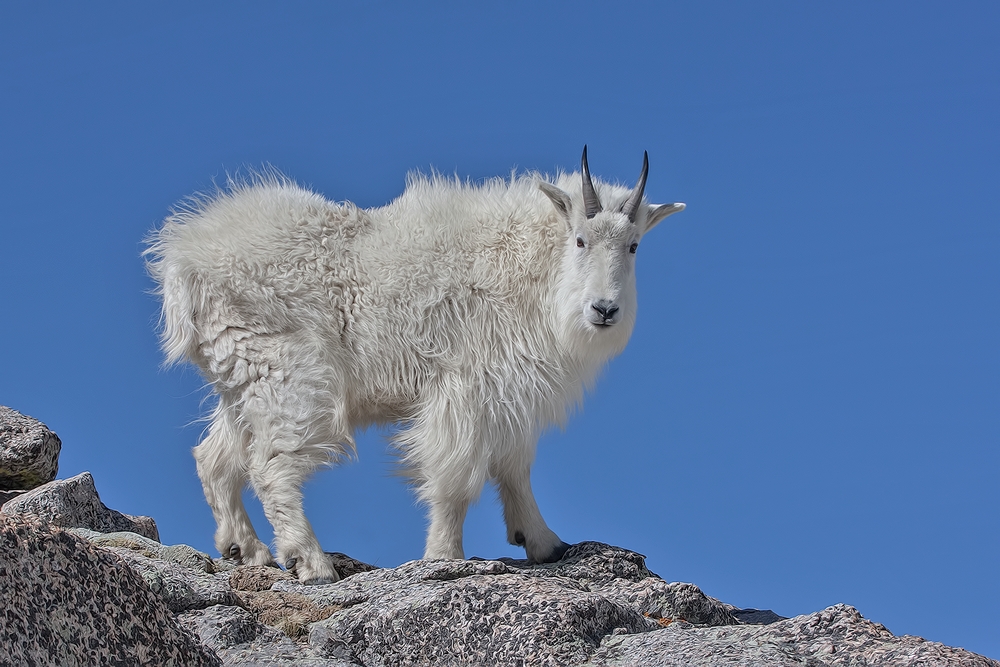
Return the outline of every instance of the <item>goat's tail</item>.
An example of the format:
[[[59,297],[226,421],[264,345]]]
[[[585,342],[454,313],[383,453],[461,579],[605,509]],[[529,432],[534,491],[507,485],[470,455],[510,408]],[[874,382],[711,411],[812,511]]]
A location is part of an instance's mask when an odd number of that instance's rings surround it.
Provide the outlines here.
[[[165,354],[165,365],[169,366],[186,358],[193,361],[198,345],[198,340],[195,316],[197,309],[197,296],[200,292],[195,276],[184,270],[171,248],[174,227],[177,223],[168,219],[164,227],[147,238],[148,247],[143,254],[147,259],[147,270],[157,284],[155,292],[163,300],[159,321],[159,334],[162,348]]]

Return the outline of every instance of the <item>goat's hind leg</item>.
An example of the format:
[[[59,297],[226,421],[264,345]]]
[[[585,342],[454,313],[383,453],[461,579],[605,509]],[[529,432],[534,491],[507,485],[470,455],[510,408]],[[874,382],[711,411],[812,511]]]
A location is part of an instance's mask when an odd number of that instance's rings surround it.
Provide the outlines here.
[[[212,510],[216,523],[215,543],[223,557],[230,558],[247,565],[275,565],[269,549],[257,536],[242,501],[242,491],[247,481],[247,434],[236,424],[230,409],[220,403],[206,437],[193,451],[206,498]]]
[[[329,427],[316,426],[329,414],[313,409],[310,398],[313,393],[305,386],[297,388],[289,381],[272,385],[266,380],[259,380],[251,390],[251,396],[244,403],[243,414],[252,431],[249,466],[250,482],[261,502],[266,516],[274,530],[278,560],[305,584],[321,584],[337,581],[340,577],[323,551],[304,512],[302,486],[309,475],[322,465],[344,453],[345,447],[336,443],[322,442],[321,434],[332,435]],[[350,435],[341,434],[342,438],[350,442]]]

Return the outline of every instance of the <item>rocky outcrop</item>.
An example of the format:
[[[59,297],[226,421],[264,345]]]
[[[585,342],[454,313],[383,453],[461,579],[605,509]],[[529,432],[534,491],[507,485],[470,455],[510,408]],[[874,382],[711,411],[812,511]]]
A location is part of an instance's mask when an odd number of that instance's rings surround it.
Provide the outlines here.
[[[298,590],[320,604],[343,608],[310,628],[309,645],[320,654],[361,665],[386,664],[574,665],[586,661],[608,635],[646,633],[660,628],[662,620],[685,616],[717,624],[739,623],[722,605],[689,584],[670,584],[650,573],[637,553],[597,543],[583,543],[570,548],[560,563],[532,566],[522,561],[416,561],[394,568],[355,575],[336,585],[308,588],[286,582],[276,583],[275,590]]]
[[[58,468],[58,456],[61,449],[61,442],[58,436],[37,420],[22,414],[8,407],[0,406],[0,491],[29,490],[55,479]],[[0,503],[5,498],[0,495]]]
[[[373,667],[387,665],[585,665],[589,667],[706,666],[895,666],[918,665],[1000,667],[997,661],[915,637],[895,637],[883,626],[864,619],[856,609],[840,604],[814,614],[785,619],[769,611],[738,609],[706,595],[692,584],[667,582],[646,569],[642,555],[593,541],[572,546],[559,563],[535,565],[512,559],[480,560],[413,561],[394,568],[378,569],[336,554],[344,580],[324,586],[304,586],[286,572],[270,567],[239,567],[205,555],[177,560],[183,549],[153,548],[135,535],[92,537],[123,558],[153,586],[180,622],[228,665],[311,665],[315,667]],[[170,571],[173,586],[157,585],[155,578]]]
[[[838,604],[816,613],[783,620],[766,625],[726,627],[699,627],[683,621],[673,623],[661,630],[643,635],[610,637],[593,655],[584,667],[740,667],[755,665],[771,667],[801,667],[806,664],[821,667],[895,667],[917,665],[957,667],[995,667],[1000,663],[969,652],[911,636],[896,637],[883,626],[867,620],[853,607]]]
[[[92,477],[88,471],[68,479],[50,482],[7,501],[0,510],[4,514],[10,515],[23,514],[33,514],[49,525],[67,528],[84,528],[104,533],[127,531],[139,534],[158,541],[158,532],[153,518],[127,515],[108,508],[101,502]]]
[[[161,545],[153,519],[122,514],[102,505],[89,472],[67,480],[52,481],[10,499],[0,496],[0,666],[29,664],[216,665],[277,665],[319,667],[380,667],[390,665],[572,666],[605,667],[796,665],[871,667],[916,665],[1000,667],[1000,662],[915,637],[897,637],[850,606],[837,605],[813,614],[786,619],[768,610],[739,609],[706,595],[694,584],[665,581],[647,569],[643,555],[594,541],[571,546],[558,563],[536,565],[515,559],[414,561],[382,570],[340,554],[327,554],[343,579],[323,586],[304,586],[288,572],[270,567],[237,566],[233,561],[213,558],[186,545]]]
[[[217,656],[180,627],[160,598],[122,560],[69,533],[50,527],[36,517],[0,516],[0,644],[0,665],[142,665],[205,666],[222,664]]]

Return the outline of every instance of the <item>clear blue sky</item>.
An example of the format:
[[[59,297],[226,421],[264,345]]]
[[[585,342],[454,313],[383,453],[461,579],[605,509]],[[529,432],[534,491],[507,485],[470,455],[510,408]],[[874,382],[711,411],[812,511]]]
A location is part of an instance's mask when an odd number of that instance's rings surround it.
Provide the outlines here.
[[[574,169],[586,142],[595,175],[632,183],[650,151],[649,199],[689,203],[643,241],[639,259],[640,316],[633,339],[566,430],[544,437],[533,478],[548,523],[567,541],[600,540],[635,549],[667,580],[692,581],[723,601],[795,616],[845,601],[898,634],[915,634],[1000,658],[1000,449],[1000,41],[1000,6],[995,3],[503,3],[212,3],[6,3],[0,13],[0,402],[46,421],[64,440],[60,477],[91,470],[106,505],[156,517],[162,538],[212,551],[213,524],[189,453],[201,430],[203,383],[192,369],[161,370],[154,328],[158,307],[139,255],[143,238],[179,199],[224,179],[227,172],[268,163],[330,197],[373,207],[400,194],[407,170],[433,168],[479,179],[520,169]],[[360,462],[319,474],[307,488],[307,510],[324,546],[387,567],[422,555],[424,518],[393,470],[383,437],[372,432],[360,440]],[[524,553],[505,544],[499,508],[489,492],[466,522],[466,554],[491,557]],[[271,535],[254,505],[254,516],[266,540]]]

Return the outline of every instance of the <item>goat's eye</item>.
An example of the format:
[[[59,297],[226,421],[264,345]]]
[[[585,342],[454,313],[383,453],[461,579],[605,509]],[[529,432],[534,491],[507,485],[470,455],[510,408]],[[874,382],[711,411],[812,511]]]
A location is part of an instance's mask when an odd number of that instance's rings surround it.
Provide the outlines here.
[[[583,238],[578,236],[576,240],[576,243],[577,247],[581,248],[585,247],[585,243],[583,239]]]
[[[638,244],[637,242],[633,242],[629,248],[629,252],[633,254],[635,254],[637,250]]]

